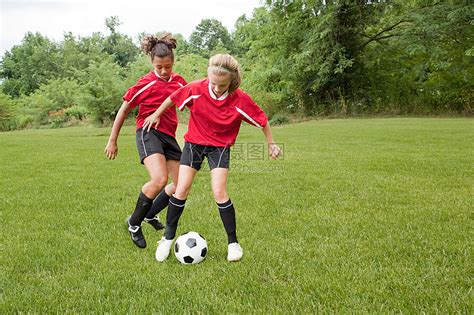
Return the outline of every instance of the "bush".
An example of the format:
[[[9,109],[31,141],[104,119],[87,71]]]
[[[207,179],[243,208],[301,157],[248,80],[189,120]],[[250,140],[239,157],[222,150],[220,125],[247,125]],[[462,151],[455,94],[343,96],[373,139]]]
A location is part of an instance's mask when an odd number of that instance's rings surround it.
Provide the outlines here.
[[[287,115],[286,115],[282,113],[276,113],[278,114],[273,115],[269,121],[270,125],[279,125],[286,124],[290,122],[290,120]]]
[[[33,115],[23,114],[21,114],[16,117],[17,119],[16,129],[21,129],[31,127],[34,125],[34,121],[35,119]]]
[[[55,107],[53,102],[41,91],[37,90],[36,92],[31,94],[28,96],[21,96],[18,100],[18,110],[21,116],[28,117],[27,121],[29,122],[19,124],[19,128],[29,127],[34,126],[47,125],[50,123],[49,118],[49,112],[54,110]],[[33,121],[30,121],[32,117]]]
[[[65,114],[69,119],[73,118],[74,119],[80,120],[84,120],[89,113],[88,109],[86,107],[80,106],[75,105],[75,106],[70,107],[65,110]]]
[[[16,106],[14,101],[7,95],[3,93],[0,93],[0,131],[6,131],[16,129],[17,123],[17,117],[16,119],[17,111]]]
[[[128,87],[122,76],[122,68],[111,60],[103,60],[101,63],[91,62],[89,68],[81,74],[84,89],[84,93],[79,101],[79,106],[87,108],[91,115],[94,122],[101,124],[113,120],[122,102],[122,96]]]
[[[48,110],[55,111],[76,105],[78,101],[83,93],[83,89],[78,82],[74,79],[55,79],[49,81],[45,84],[40,87],[38,92],[48,98],[52,103],[52,107]]]

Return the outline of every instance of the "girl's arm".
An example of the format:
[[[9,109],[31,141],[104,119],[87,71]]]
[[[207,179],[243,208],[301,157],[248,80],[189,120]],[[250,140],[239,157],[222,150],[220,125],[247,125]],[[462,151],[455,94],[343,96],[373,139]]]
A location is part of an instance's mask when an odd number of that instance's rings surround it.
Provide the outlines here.
[[[108,159],[112,160],[116,158],[118,151],[117,140],[122,126],[127,116],[131,109],[128,102],[124,101],[121,106],[115,118],[109,139],[104,151]]]
[[[151,129],[153,125],[155,125],[155,129],[159,125],[160,117],[167,109],[175,105],[171,100],[169,96],[158,108],[155,112],[146,118],[143,125],[143,130],[147,129],[148,132]]]
[[[267,124],[262,129],[263,132],[267,140],[268,144],[269,156],[274,160],[278,158],[282,153],[282,151],[275,142],[273,138],[270,126],[270,125],[267,121]]]

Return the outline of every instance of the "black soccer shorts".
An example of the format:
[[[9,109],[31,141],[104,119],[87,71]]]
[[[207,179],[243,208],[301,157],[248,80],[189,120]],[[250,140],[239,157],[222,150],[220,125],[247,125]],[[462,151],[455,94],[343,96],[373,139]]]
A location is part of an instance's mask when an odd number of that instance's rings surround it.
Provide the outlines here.
[[[143,164],[143,160],[147,157],[151,155],[156,153],[163,154],[167,160],[180,160],[182,152],[175,138],[163,132],[152,129],[149,131],[144,130],[141,128],[136,131],[136,143],[141,163]]]
[[[185,142],[185,143],[181,157],[180,164],[189,166],[197,170],[201,170],[200,169],[205,157],[207,157],[210,170],[217,168],[229,168],[230,162],[230,147],[225,147],[207,146],[195,144],[189,142]]]

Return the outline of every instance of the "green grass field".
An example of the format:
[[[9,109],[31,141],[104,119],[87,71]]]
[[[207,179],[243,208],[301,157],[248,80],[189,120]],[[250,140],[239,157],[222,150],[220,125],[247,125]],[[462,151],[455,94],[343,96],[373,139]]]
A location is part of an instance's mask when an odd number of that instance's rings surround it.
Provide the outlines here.
[[[313,121],[273,128],[276,140],[284,144],[285,156],[281,161],[261,160],[252,148],[264,144],[263,134],[256,128],[244,125],[238,139],[243,155],[234,159],[229,182],[229,193],[236,207],[239,238],[246,254],[240,263],[226,262],[226,236],[210,191],[209,172],[200,172],[192,190],[177,234],[194,229],[207,237],[209,252],[205,262],[192,266],[182,265],[172,256],[162,265],[154,260],[156,241],[162,236],[147,225],[143,225],[148,247],[142,251],[131,244],[123,222],[133,208],[141,186],[147,179],[146,171],[138,162],[133,127],[124,127],[119,142],[119,155],[116,161],[108,161],[103,153],[110,129],[82,127],[53,130],[27,130],[0,134],[1,180],[1,313],[309,313],[320,312],[421,313],[474,313],[473,262],[474,124],[472,119],[406,119],[351,119]]]

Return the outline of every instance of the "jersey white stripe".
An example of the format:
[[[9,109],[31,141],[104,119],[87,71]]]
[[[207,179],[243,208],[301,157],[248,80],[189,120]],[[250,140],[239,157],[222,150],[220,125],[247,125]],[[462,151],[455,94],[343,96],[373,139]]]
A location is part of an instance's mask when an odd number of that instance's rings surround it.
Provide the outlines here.
[[[257,127],[260,128],[262,128],[262,126],[260,125],[246,113],[241,109],[237,107],[235,107],[237,111],[241,114],[253,124]]]
[[[192,95],[186,99],[178,108],[180,110],[182,110],[187,103],[193,99],[196,99],[202,95]]]
[[[157,81],[155,80],[151,82],[137,92],[132,98],[129,102],[130,103],[140,94],[155,83]]]

